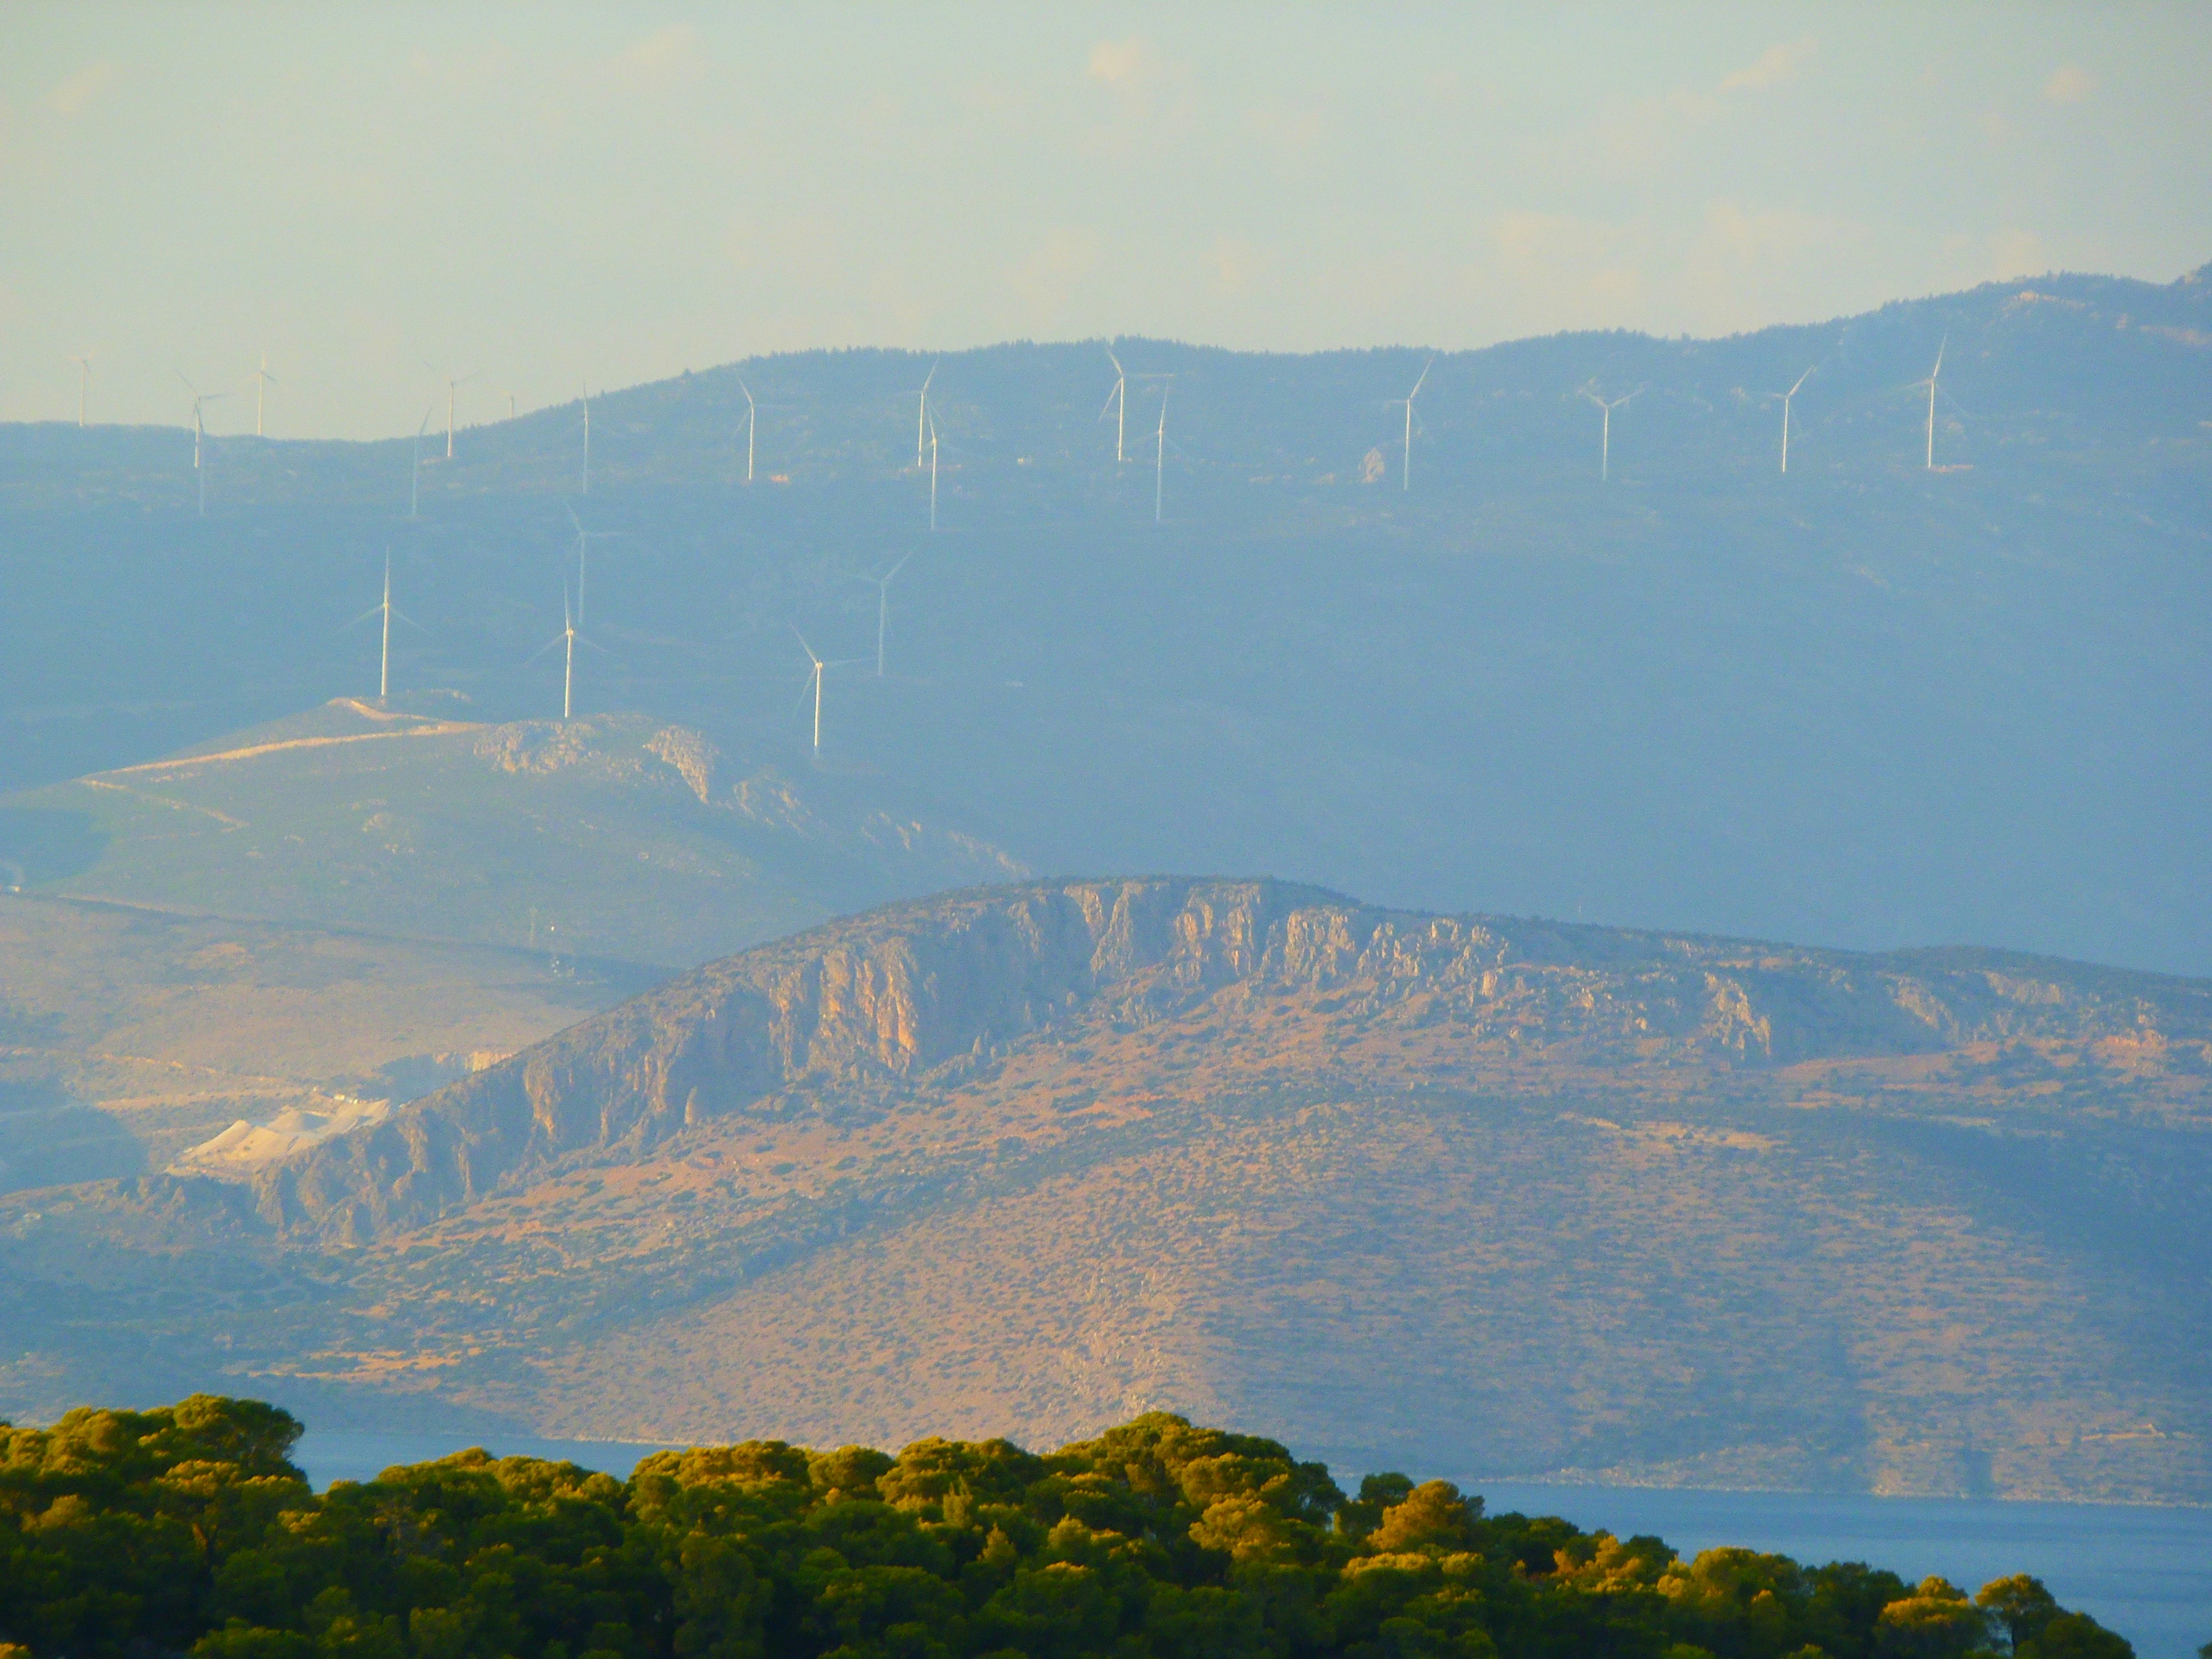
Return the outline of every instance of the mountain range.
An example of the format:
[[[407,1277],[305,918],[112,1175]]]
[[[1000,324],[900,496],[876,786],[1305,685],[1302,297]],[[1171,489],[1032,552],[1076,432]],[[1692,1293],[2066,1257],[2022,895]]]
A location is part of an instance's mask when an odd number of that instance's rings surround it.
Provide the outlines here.
[[[2207,704],[2206,476],[2212,447],[2212,281],[2158,285],[2082,276],[2033,279],[1718,341],[1580,333],[1442,356],[1403,349],[1280,357],[1124,339],[1115,348],[1132,374],[1175,376],[1158,478],[1133,434],[1158,424],[1160,380],[1134,380],[1126,461],[1115,461],[1111,365],[1100,344],[1013,345],[944,356],[928,404],[940,436],[938,531],[912,441],[928,357],[894,352],[794,353],[595,397],[588,493],[574,404],[471,428],[422,463],[418,516],[409,516],[413,443],[325,444],[216,435],[208,458],[208,516],[195,517],[189,433],[48,426],[1,428],[0,782],[31,788],[160,759],[379,685],[377,629],[343,629],[393,577],[392,692],[420,713],[501,726],[561,714],[564,592],[576,605],[574,711],[687,727],[750,775],[840,781],[877,809],[987,842],[1026,870],[1268,870],[1414,907],[1536,914],[1875,948],[1969,941],[2191,974],[2212,971],[2203,746],[2172,710]],[[1810,368],[1784,475],[1778,398]],[[806,658],[796,633],[830,661],[817,750]],[[1401,400],[1426,366],[1407,489]],[[745,483],[744,381],[761,404],[755,481]],[[1590,389],[1618,398],[1604,481]],[[1924,465],[1929,373],[1942,350],[1934,469]]]
[[[1586,333],[1464,353],[1239,354],[1123,339],[1130,416],[1120,459],[1098,343],[947,353],[929,380],[936,465],[907,448],[933,358],[890,352],[791,354],[594,397],[588,479],[573,406],[461,431],[452,461],[411,447],[215,438],[198,479],[174,431],[0,428],[0,1416],[216,1388],[273,1395],[325,1421],[656,1439],[898,1440],[922,1431],[1058,1442],[1158,1406],[1276,1434],[1353,1468],[1445,1461],[1474,1475],[2192,1501],[2210,1499],[2204,1237],[2212,823],[2203,734],[2212,275],[2165,285],[2052,276],[1721,341]],[[392,573],[391,647],[358,620]],[[744,469],[744,389],[760,403],[755,476]],[[1266,871],[1238,879],[1032,872]]]

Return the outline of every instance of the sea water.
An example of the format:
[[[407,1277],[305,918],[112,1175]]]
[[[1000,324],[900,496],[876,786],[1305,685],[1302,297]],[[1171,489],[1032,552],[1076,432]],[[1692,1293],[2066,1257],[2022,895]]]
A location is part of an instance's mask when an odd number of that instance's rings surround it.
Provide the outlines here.
[[[1854,1559],[1891,1570],[1911,1582],[1938,1573],[1971,1592],[1990,1579],[2020,1571],[2039,1577],[2065,1606],[2087,1612],[2133,1642],[2140,1659],[2195,1659],[2200,1646],[2212,1642],[2212,1508],[1875,1497],[1861,1495],[1566,1486],[1477,1480],[1462,1483],[1483,1496],[1488,1511],[1558,1515],[1586,1529],[1659,1535],[1683,1556],[1724,1544],[1785,1554],[1805,1564]],[[338,1480],[367,1480],[392,1465],[429,1461],[460,1449],[453,1437],[364,1431],[310,1431],[301,1439],[296,1458],[319,1490]],[[486,1448],[497,1455],[565,1460],[624,1477],[656,1444],[498,1437]]]

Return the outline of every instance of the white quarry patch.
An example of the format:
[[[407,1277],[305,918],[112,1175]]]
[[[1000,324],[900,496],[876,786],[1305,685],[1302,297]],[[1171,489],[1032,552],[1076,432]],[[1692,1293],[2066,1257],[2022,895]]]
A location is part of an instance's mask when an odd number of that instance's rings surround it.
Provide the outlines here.
[[[388,1116],[396,1103],[389,1098],[365,1100],[345,1096],[318,1096],[315,1107],[289,1107],[263,1124],[240,1118],[217,1135],[180,1153],[168,1167],[167,1174],[246,1181],[263,1167],[356,1128],[378,1123]]]

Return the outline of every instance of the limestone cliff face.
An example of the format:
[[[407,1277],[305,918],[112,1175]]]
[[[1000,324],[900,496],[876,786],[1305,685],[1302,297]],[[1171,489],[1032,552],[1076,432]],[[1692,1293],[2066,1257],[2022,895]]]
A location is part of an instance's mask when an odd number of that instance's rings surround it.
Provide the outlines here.
[[[1285,883],[1161,878],[1056,882],[972,891],[889,908],[710,964],[265,1174],[257,1185],[261,1212],[288,1231],[347,1243],[426,1222],[568,1160],[636,1153],[709,1118],[879,1104],[1079,1016],[1144,1024],[1224,993],[1307,995],[1367,1041],[1443,1025],[1448,1045],[1470,1058],[1506,1050],[1542,1063],[1751,1068],[1850,1056],[1910,1055],[2021,1039],[2203,1045],[2212,1032],[2212,998],[2200,984],[1981,951],[1867,956],[1540,922],[1399,914]]]

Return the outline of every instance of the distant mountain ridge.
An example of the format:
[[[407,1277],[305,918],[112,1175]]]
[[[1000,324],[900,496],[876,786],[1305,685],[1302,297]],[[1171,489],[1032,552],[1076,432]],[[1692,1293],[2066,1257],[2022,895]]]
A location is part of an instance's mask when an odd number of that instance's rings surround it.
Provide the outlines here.
[[[1130,338],[1115,347],[1132,374],[1175,376],[1164,440],[1147,453],[1098,417],[1115,373],[1100,343],[1014,343],[945,355],[931,386],[938,513],[913,447],[916,392],[934,358],[878,350],[775,355],[594,397],[590,479],[574,404],[464,428],[415,470],[412,441],[319,446],[217,436],[208,455],[209,516],[198,518],[188,434],[0,427],[0,501],[13,648],[0,656],[0,775],[51,783],[162,754],[378,682],[377,634],[337,631],[394,582],[394,690],[454,690],[487,724],[547,720],[562,708],[562,597],[582,586],[577,520],[594,533],[574,711],[679,726],[797,788],[865,777],[874,793],[944,804],[923,821],[985,841],[1023,869],[1267,869],[1419,907],[1612,920],[1871,948],[1963,939],[2194,973],[2212,971],[2212,824],[2194,732],[2172,712],[2212,703],[2204,513],[2212,465],[2212,285],[2057,274],[1717,340],[1584,331],[1440,356],[1422,389],[1408,483],[1402,400],[1429,358],[1419,349],[1270,355]],[[750,939],[915,890],[1018,872],[938,861],[929,883],[854,890]],[[819,752],[797,629],[829,661]],[[1159,381],[1133,379],[1133,428],[1158,422]],[[747,483],[744,380],[761,405],[756,475]],[[726,938],[653,959],[686,966],[744,941]],[[1584,392],[1632,396],[1605,428]],[[1780,395],[1811,371],[1794,398],[1785,475]],[[1941,351],[1930,468],[1926,382]]]

